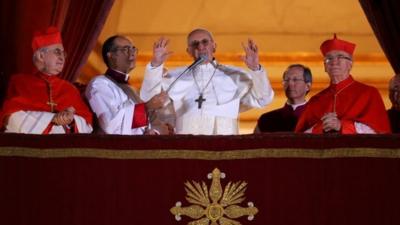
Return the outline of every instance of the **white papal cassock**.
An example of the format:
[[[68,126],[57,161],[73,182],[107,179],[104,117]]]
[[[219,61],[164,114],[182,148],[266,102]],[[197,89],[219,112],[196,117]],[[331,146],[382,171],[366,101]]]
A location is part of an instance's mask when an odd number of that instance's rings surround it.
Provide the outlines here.
[[[169,107],[172,108],[174,119],[169,119],[167,122],[175,121],[175,132],[178,134],[197,134],[212,135],[221,134],[225,135],[234,134],[238,134],[238,117],[239,113],[255,107],[259,108],[265,106],[272,101],[274,94],[265,71],[262,67],[257,71],[244,70],[238,67],[219,65],[215,60],[213,64],[209,63],[201,65],[190,71],[185,73],[175,82],[176,78],[188,67],[181,67],[171,71],[166,71],[163,65],[156,67],[152,67],[150,63],[146,66],[145,74],[140,94],[142,99],[146,101],[163,90],[168,90],[168,94],[172,100],[168,107],[159,111],[159,113],[170,112]],[[201,94],[205,100],[199,108],[198,98]],[[159,118],[164,118],[169,117],[160,115]]]

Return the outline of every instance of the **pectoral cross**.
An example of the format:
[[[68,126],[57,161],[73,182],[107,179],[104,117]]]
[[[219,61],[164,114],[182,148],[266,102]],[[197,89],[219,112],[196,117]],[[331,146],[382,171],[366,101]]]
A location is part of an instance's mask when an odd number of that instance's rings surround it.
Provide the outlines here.
[[[55,102],[53,102],[52,86],[51,84],[48,80],[44,79],[48,87],[49,101],[45,104],[48,104],[50,106],[51,110],[51,112],[55,112],[55,106],[57,106],[57,103]]]
[[[200,93],[199,97],[194,101],[198,103],[198,109],[200,109],[202,105],[203,102],[207,100],[204,98],[203,97],[202,93],[201,95]]]
[[[54,107],[57,106],[57,103],[56,103],[51,100],[46,103],[47,104],[51,107],[51,112],[54,112]]]

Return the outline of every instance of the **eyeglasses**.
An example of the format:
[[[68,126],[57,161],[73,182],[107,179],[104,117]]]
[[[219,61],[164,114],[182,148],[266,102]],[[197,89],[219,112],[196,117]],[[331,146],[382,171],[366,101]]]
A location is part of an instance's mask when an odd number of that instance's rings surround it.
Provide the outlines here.
[[[48,52],[50,52],[56,56],[59,57],[67,58],[67,55],[66,51],[63,50],[58,48],[54,48],[56,49],[43,49],[43,51]]]
[[[121,51],[123,54],[128,55],[131,53],[137,54],[138,52],[138,48],[137,48],[134,46],[126,46],[122,47],[116,47],[113,49],[111,50],[115,52],[116,51]]]
[[[283,84],[285,84],[285,85],[290,83],[291,80],[293,83],[304,82],[304,79],[294,78],[292,79],[285,79],[283,80]]]
[[[328,56],[324,58],[324,62],[327,64],[328,64],[335,60],[336,59],[340,61],[345,60],[353,61],[352,60],[352,58],[344,55],[338,55],[334,56]]]
[[[204,39],[199,41],[197,40],[193,41],[188,45],[193,48],[198,48],[201,43],[204,46],[208,46],[208,44],[212,41],[208,39]]]

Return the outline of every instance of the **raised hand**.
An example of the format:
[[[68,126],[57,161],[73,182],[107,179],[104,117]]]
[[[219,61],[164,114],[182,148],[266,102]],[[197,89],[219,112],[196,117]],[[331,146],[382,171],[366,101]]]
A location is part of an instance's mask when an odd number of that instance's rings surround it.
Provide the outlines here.
[[[244,52],[245,50],[245,55],[241,57],[244,62],[247,66],[248,68],[254,71],[259,70],[260,66],[259,61],[258,51],[258,47],[257,46],[253,40],[249,38],[246,46],[243,42],[242,45]]]
[[[151,64],[153,67],[157,67],[164,63],[167,58],[172,54],[172,51],[168,51],[167,46],[169,42],[169,40],[164,37],[161,37],[160,39],[156,41],[153,45],[153,57],[151,61]]]

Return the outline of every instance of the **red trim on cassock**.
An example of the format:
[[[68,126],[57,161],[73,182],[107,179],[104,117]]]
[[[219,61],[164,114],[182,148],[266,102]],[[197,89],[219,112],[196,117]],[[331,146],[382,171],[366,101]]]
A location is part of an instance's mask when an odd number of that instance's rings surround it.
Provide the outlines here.
[[[46,128],[46,129],[41,133],[45,135],[49,134],[53,127],[53,123],[51,121]]]
[[[145,105],[145,103],[141,103],[139,104],[135,104],[135,106],[133,114],[132,124],[132,128],[136,128],[145,126],[148,124],[148,120]]]
[[[75,118],[71,124],[70,123],[72,133],[80,133],[78,127],[75,122]]]

